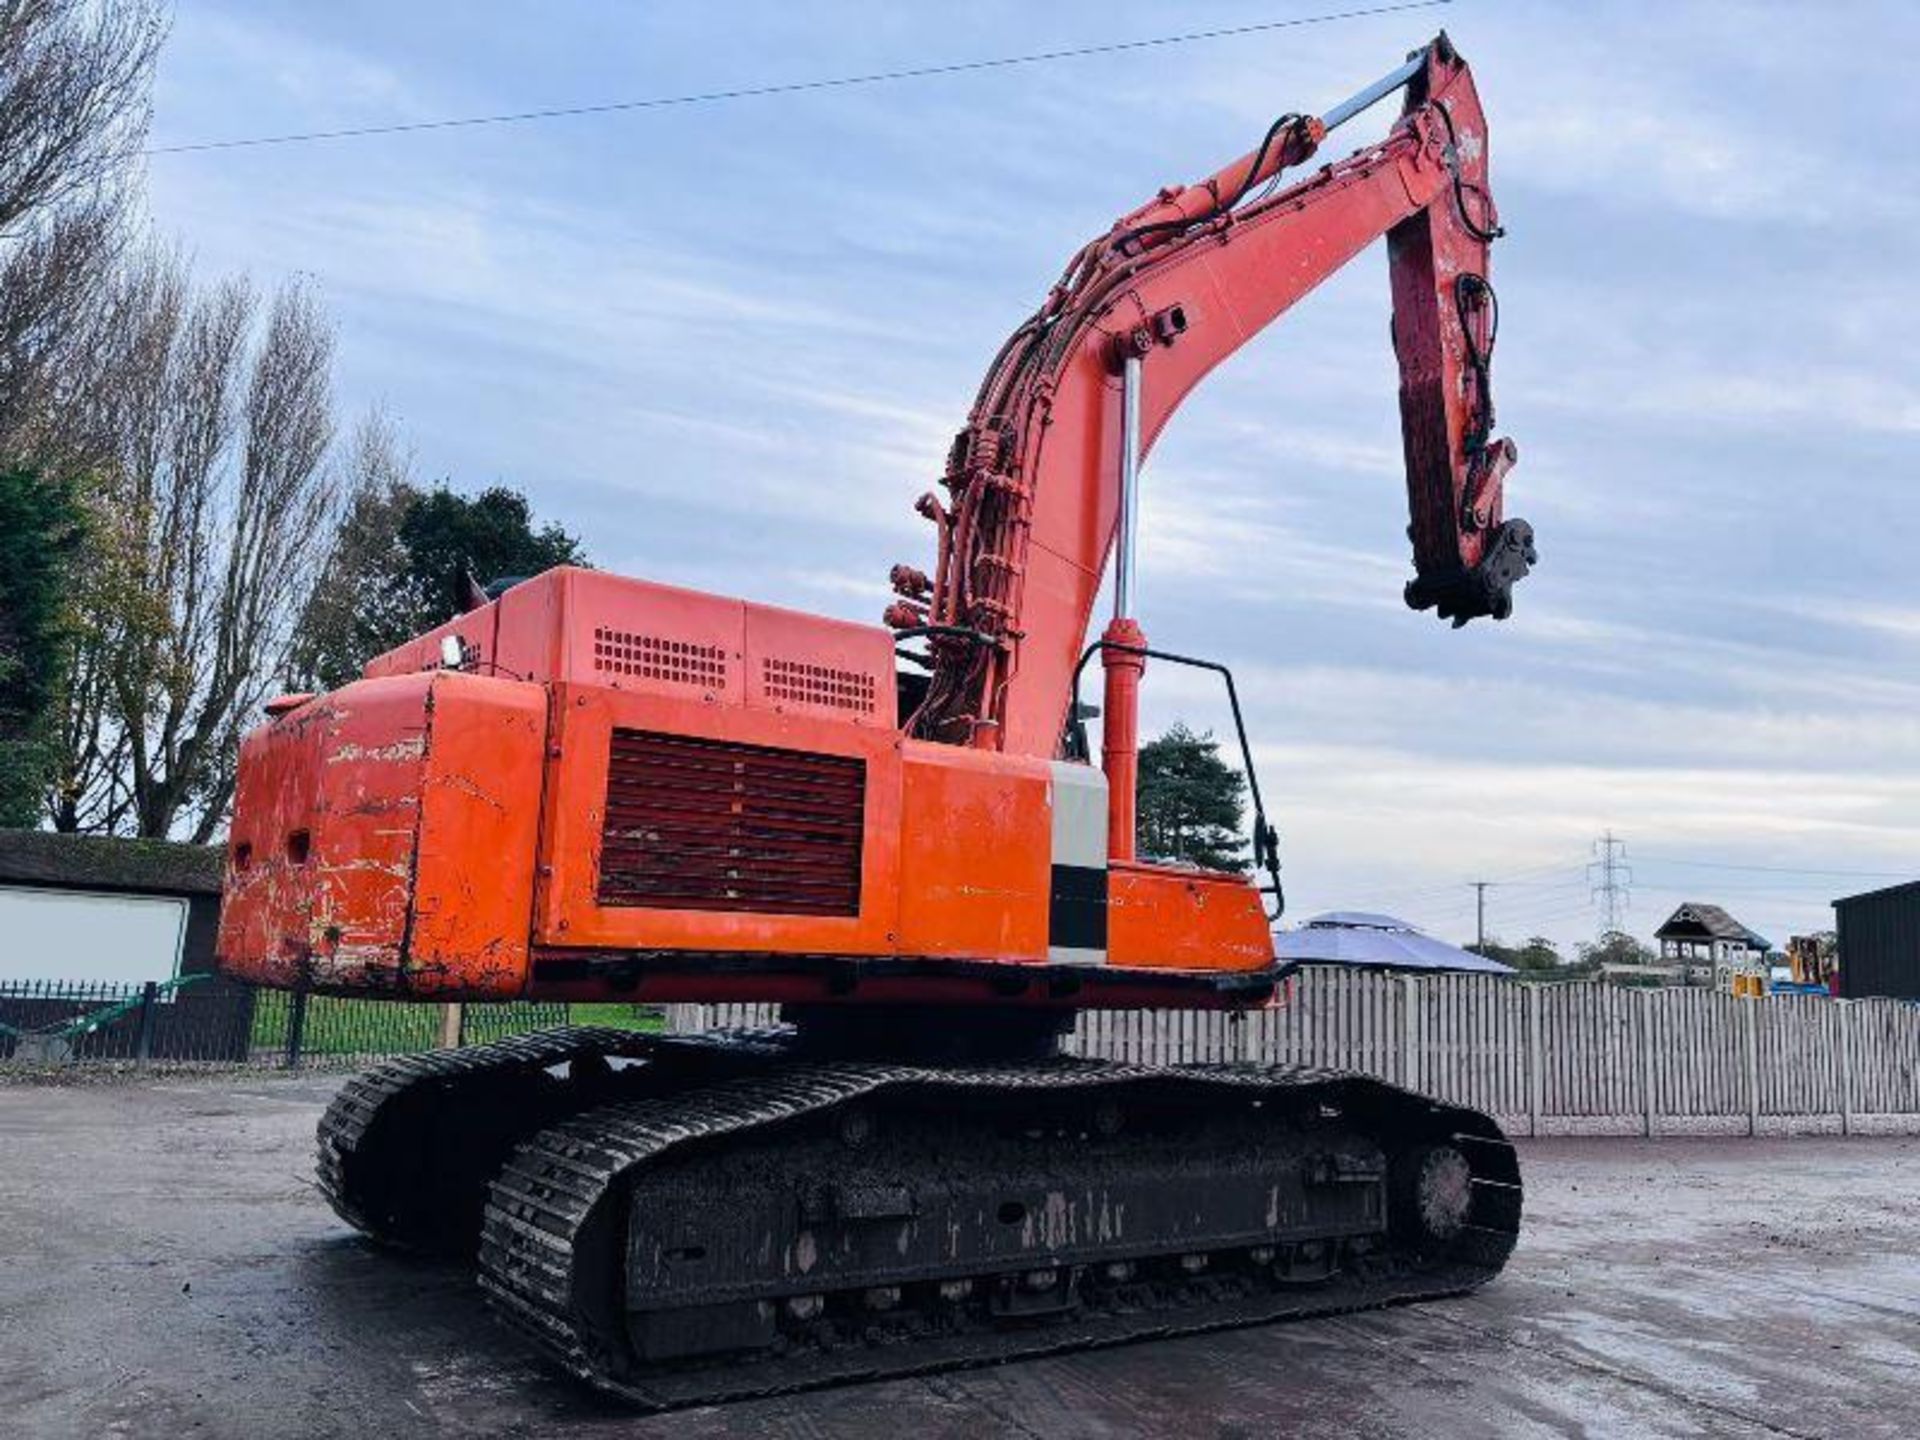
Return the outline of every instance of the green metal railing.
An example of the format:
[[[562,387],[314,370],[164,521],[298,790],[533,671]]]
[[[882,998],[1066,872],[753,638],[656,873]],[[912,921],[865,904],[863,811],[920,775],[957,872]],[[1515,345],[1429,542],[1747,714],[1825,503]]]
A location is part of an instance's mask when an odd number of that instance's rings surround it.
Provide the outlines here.
[[[193,974],[169,981],[130,985],[102,985],[57,981],[0,984],[0,1064],[28,1065],[174,1061],[280,1067],[364,1065],[380,1058],[437,1049],[451,1038],[463,1046],[570,1023],[657,1029],[664,1023],[658,1006],[514,1002],[465,1005],[454,1012],[438,1003],[362,999],[262,989],[215,977]]]

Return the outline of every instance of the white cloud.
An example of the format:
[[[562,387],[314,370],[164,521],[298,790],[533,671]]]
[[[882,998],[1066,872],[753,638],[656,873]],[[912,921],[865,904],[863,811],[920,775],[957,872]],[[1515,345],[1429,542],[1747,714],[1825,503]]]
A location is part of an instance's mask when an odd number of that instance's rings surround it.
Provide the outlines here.
[[[1920,608],[1873,603],[1812,599],[1782,601],[1782,608],[1832,625],[1858,628],[1890,635],[1903,640],[1920,640]]]
[[[240,138],[263,133],[262,112],[257,104],[230,115],[226,130],[176,131],[170,112],[189,103],[183,89],[195,83],[202,71],[246,75],[249,85],[264,88],[285,113],[300,117],[289,129],[325,128],[314,124],[318,117],[330,117],[330,123],[394,123],[434,118],[433,99],[395,66],[372,57],[362,48],[324,42],[244,14],[201,9],[186,21],[176,20],[173,41],[162,54],[155,144],[162,145]]]
[[[1529,402],[1537,407],[1615,416],[1628,413],[1724,429],[1785,428],[1811,425],[1897,434],[1920,434],[1920,385],[1900,377],[1816,363],[1780,373],[1741,372],[1731,364],[1709,367],[1706,359],[1679,362],[1650,357],[1644,362],[1608,371],[1591,371],[1527,393]]]

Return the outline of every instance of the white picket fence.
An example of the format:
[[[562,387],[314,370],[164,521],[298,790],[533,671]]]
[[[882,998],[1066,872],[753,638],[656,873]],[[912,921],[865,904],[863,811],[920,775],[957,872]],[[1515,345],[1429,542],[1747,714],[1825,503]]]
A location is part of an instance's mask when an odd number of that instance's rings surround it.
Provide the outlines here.
[[[1625,990],[1597,984],[1529,985],[1490,975],[1403,976],[1311,966],[1293,976],[1275,1007],[1237,1015],[1198,1012],[1087,1011],[1079,1017],[1069,1048],[1077,1054],[1144,1063],[1236,1061],[1303,1064],[1358,1071],[1490,1113],[1513,1135],[1920,1133],[1920,1006],[1889,1000],[1838,1001],[1816,996],[1741,998],[1695,990]],[[669,1027],[681,1031],[777,1022],[774,1006],[669,1006]]]

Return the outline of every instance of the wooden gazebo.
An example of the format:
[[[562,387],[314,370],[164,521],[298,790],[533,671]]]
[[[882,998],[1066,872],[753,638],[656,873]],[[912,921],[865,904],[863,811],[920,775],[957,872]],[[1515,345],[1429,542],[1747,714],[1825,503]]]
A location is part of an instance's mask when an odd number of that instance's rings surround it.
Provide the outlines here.
[[[1740,922],[1719,906],[1689,901],[1679,907],[1655,933],[1663,962],[1685,965],[1688,984],[1714,984],[1717,988],[1730,989],[1733,974],[1765,973],[1766,958],[1772,947],[1770,941]]]

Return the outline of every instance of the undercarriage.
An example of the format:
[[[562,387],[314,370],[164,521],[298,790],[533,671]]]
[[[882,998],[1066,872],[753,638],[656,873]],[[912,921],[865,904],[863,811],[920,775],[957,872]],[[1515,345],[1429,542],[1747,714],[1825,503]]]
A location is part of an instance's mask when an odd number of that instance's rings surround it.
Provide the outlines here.
[[[673,1037],[575,1029],[395,1062],[350,1083],[321,1122],[322,1186],[342,1216],[379,1240],[447,1254],[476,1247],[482,1286],[496,1312],[566,1370],[642,1408],[666,1408],[1442,1296],[1482,1285],[1504,1265],[1518,1230],[1521,1185],[1514,1153],[1491,1119],[1362,1077],[1293,1067],[1148,1067],[1035,1055],[936,1065],[828,1053],[810,1031],[780,1030]]]

